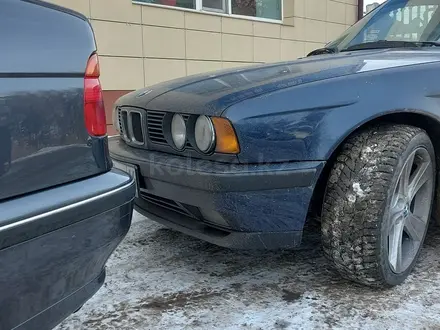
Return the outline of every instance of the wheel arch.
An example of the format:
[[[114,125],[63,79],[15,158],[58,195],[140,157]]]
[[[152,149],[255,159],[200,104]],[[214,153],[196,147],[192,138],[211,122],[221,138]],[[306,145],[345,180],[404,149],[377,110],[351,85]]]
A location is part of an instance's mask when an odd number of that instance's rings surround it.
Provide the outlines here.
[[[309,208],[309,213],[314,217],[319,217],[321,213],[322,203],[329,175],[340,149],[345,142],[354,134],[371,126],[381,123],[388,123],[403,124],[418,127],[425,130],[430,138],[434,146],[436,162],[436,186],[432,216],[436,217],[436,220],[440,221],[440,204],[437,200],[440,193],[440,119],[429,113],[418,111],[399,110],[379,115],[368,119],[356,126],[338,141],[332,149],[325,166],[322,171],[316,183]]]

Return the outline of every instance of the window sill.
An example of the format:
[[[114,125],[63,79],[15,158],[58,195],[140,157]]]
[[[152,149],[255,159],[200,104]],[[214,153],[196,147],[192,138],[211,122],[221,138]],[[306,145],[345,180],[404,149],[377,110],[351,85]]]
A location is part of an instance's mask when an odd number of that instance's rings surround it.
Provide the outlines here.
[[[199,10],[180,7],[174,6],[170,6],[158,4],[154,4],[133,0],[132,3],[138,5],[146,6],[165,9],[183,11],[201,14],[216,16],[226,17],[238,19],[249,20],[282,25],[284,21],[279,20],[264,18],[249,16],[229,14],[214,12],[203,10]]]

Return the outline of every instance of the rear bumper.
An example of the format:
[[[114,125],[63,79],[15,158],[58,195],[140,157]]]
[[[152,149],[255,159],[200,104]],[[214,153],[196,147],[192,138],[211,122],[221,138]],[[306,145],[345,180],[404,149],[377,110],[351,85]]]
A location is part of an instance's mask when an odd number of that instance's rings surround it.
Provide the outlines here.
[[[66,318],[78,309],[100,289],[105,280],[105,269],[102,269],[101,273],[95,278],[80,288],[48,308],[35,316],[31,319],[16,328],[22,330],[27,329],[31,330],[36,329],[52,329],[62,320]]]
[[[134,165],[138,168],[140,193],[135,200],[135,208],[145,216],[182,232],[224,247],[250,249],[263,249],[294,248],[300,244],[302,233],[314,187],[325,162],[301,162],[253,165],[231,164],[192,159],[160,153],[135,149],[127,146],[118,139],[110,139],[110,153],[114,160]]]
[[[0,222],[0,262],[2,270],[0,274],[0,305],[2,329],[51,329],[84,304],[99,288],[103,284],[105,262],[126,234],[131,224],[133,202],[135,187],[133,180],[123,172],[115,170],[98,176],[1,203],[2,215]]]

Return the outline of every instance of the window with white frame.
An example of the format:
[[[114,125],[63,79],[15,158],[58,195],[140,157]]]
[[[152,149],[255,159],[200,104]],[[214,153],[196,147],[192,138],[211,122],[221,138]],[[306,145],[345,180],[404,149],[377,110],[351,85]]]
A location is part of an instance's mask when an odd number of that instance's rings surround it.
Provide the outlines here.
[[[226,14],[244,16],[255,17],[264,19],[281,20],[282,11],[281,6],[281,0],[133,0],[138,2],[161,5],[191,9],[202,11],[222,13]]]

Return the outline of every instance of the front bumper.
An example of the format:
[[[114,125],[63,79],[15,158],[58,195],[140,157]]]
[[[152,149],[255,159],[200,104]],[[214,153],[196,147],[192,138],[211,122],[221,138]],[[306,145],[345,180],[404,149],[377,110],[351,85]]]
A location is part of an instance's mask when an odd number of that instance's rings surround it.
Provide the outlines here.
[[[138,168],[139,190],[139,197],[135,199],[135,209],[151,219],[182,232],[218,245],[231,248],[261,249],[294,248],[300,244],[302,233],[314,187],[325,162],[302,162],[259,164],[238,164],[222,163],[188,158],[156,152],[147,151],[129,147],[118,137],[109,140],[111,157],[117,161],[134,165]]]

